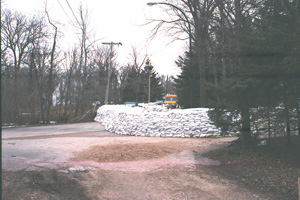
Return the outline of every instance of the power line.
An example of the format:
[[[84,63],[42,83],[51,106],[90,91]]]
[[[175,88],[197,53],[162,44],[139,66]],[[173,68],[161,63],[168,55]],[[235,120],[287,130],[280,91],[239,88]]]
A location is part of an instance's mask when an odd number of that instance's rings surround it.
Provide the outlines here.
[[[61,8],[70,21],[73,25],[73,23],[71,19],[63,7],[59,1],[59,0],[56,1],[59,3],[59,4]]]
[[[67,3],[70,9],[78,24],[79,26],[80,24],[80,23],[75,14],[72,8],[71,7],[71,6],[68,1],[69,0],[66,0]]]
[[[67,1],[69,0],[66,0],[66,2],[68,5],[68,6],[70,9],[72,13],[75,18],[75,19],[79,26],[81,25],[78,19],[75,14],[75,13],[72,8],[69,2]],[[71,22],[73,26],[75,26],[72,21],[68,14],[66,12],[63,7],[59,1],[60,0],[57,0],[60,6],[63,10],[64,12],[67,16]],[[90,42],[91,45],[92,43],[88,37],[86,39]],[[84,36],[86,37],[86,35]]]

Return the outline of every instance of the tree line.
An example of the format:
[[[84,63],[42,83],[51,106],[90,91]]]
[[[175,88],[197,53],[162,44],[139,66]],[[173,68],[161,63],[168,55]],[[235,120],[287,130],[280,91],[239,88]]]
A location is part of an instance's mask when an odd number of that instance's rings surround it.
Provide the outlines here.
[[[241,139],[248,144],[260,133],[262,124],[270,136],[284,133],[289,144],[293,134],[300,133],[300,59],[299,55],[300,37],[300,6],[298,0],[225,0],[171,0],[165,2],[168,13],[171,20],[153,20],[157,25],[154,29],[154,35],[163,30],[179,39],[191,38],[191,46],[176,62],[181,72],[174,81],[178,102],[182,108],[197,107],[206,107],[213,108],[210,113],[211,118],[224,134],[236,131],[242,132]],[[55,117],[59,121],[67,121],[85,113],[94,101],[104,101],[104,97],[110,57],[112,61],[109,102],[120,103],[126,101],[147,102],[148,69],[146,65],[147,55],[141,56],[135,47],[131,50],[131,62],[124,66],[118,66],[116,52],[90,41],[88,26],[88,13],[80,6],[77,28],[80,33],[80,38],[72,50],[66,51],[56,46],[57,28],[47,16],[43,18],[35,16],[31,18],[16,12],[1,10],[1,47],[2,115],[3,122],[21,123],[24,114],[30,116],[30,123],[42,122],[47,124]],[[161,77],[153,70],[151,74],[151,100],[161,99],[163,93],[171,93],[168,86],[172,84],[172,79]]]
[[[183,108],[196,107],[206,107],[213,108],[210,112],[210,117],[221,130],[225,134],[235,131],[242,132],[241,139],[246,143],[250,143],[261,131],[259,126],[263,126],[270,136],[282,133],[287,136],[287,143],[291,144],[291,136],[300,133],[300,56],[299,52],[300,44],[300,6],[298,0],[211,0],[170,0],[161,5],[170,16],[170,20],[152,20],[157,24],[153,34],[157,34],[161,30],[166,31],[180,39],[191,38],[191,48],[182,56],[177,59],[177,66],[181,69],[181,73],[175,80],[175,87],[179,103]]]
[[[149,70],[146,64],[147,54],[143,55],[133,46],[129,63],[121,67],[117,62],[117,53],[116,49],[111,50],[97,41],[91,39],[88,23],[89,17],[87,10],[80,6],[78,10],[78,20],[76,26],[80,36],[78,41],[74,41],[74,47],[68,51],[59,45],[60,35],[59,29],[51,20],[46,7],[44,14],[40,16],[28,16],[6,9],[1,9],[1,78],[2,106],[1,111],[2,123],[26,124],[49,123],[53,121],[62,122],[69,122],[80,118],[93,109],[93,104],[99,102],[104,105],[109,66],[111,66],[108,103],[123,103],[127,101],[142,102],[148,102],[148,86]],[[150,73],[151,83],[151,101],[162,100],[164,93],[172,91],[173,77],[160,76],[153,68]]]

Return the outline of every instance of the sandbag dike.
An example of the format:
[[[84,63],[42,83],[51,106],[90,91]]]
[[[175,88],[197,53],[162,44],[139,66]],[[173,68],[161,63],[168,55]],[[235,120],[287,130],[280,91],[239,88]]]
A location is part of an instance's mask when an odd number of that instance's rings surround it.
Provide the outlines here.
[[[165,107],[161,106],[135,107],[131,107],[123,105],[103,105],[97,111],[97,116],[95,117],[95,121],[102,123],[107,131],[113,132],[117,134],[138,136],[161,137],[185,137],[189,138],[210,137],[216,137],[220,136],[221,131],[213,125],[208,116],[207,113],[209,109],[205,108],[185,109],[178,109],[170,110]]]

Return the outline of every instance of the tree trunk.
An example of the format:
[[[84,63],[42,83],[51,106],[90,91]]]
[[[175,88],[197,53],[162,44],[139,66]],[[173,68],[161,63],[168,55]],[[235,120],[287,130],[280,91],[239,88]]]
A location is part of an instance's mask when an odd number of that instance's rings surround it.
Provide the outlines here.
[[[271,138],[271,128],[270,115],[270,108],[268,105],[267,109],[268,115],[267,113],[268,121],[268,136],[270,140]]]
[[[241,57],[241,47],[240,47],[241,27],[242,20],[241,9],[240,0],[236,0],[234,1],[235,7],[235,29],[236,47],[236,53],[235,53],[237,57],[237,70],[241,68],[241,62],[242,64]]]
[[[49,76],[48,88],[47,105],[47,123],[49,123],[50,117],[50,109],[52,105],[52,94],[54,90],[54,85],[53,78],[54,60],[54,56],[56,45],[57,29],[55,26],[55,33],[54,38],[53,45],[51,53],[50,69]]]
[[[67,120],[67,111],[68,107],[69,93],[68,89],[67,89],[65,97],[64,109],[63,120],[65,123]]]
[[[206,108],[206,88],[205,65],[205,50],[201,49],[204,47],[199,47],[198,50],[198,58],[199,66],[200,87],[200,107]]]
[[[224,12],[224,4],[223,0],[219,0],[219,5],[220,13],[221,23],[220,21],[221,29],[221,54],[222,70],[222,77],[225,78],[226,78],[227,74],[226,75],[227,68],[226,70],[225,55],[225,28],[224,23],[225,25]]]
[[[218,86],[218,82],[217,69],[215,58],[216,57],[212,57],[212,61],[213,71],[214,80],[215,86]]]
[[[287,104],[286,102],[285,109],[285,115],[286,125],[287,141],[287,145],[290,146],[291,144],[291,137],[290,126],[290,122],[289,109]]]
[[[44,108],[42,107],[44,107],[43,103],[44,105],[44,101],[41,93],[40,95],[40,111],[41,117],[43,124],[45,123],[44,112]]]
[[[14,103],[13,107],[14,113],[13,111],[14,116],[14,120],[16,124],[19,124],[19,110],[18,93],[19,77],[20,61],[17,60],[17,57],[15,51],[14,53],[14,83],[13,87]]]
[[[243,107],[241,111],[242,121],[242,136],[241,138],[244,145],[248,145],[251,144],[251,131],[250,118],[250,114],[249,109],[248,107],[244,107],[244,109]]]
[[[51,52],[50,67],[49,76],[47,96],[47,116],[46,114],[47,123],[49,123],[50,119],[50,109],[52,105],[52,94],[54,90],[53,76],[54,62],[54,57],[56,45],[57,32],[57,28],[51,21],[48,14],[47,10],[45,8],[45,11],[47,15],[49,23],[53,26],[55,31],[54,34],[53,43]]]
[[[30,70],[29,73],[29,91],[28,91],[30,95],[31,99],[32,97],[33,99],[35,90],[34,83],[34,76],[33,72],[34,62],[34,57],[33,53],[34,54],[33,49],[31,56],[30,64],[29,69]],[[34,124],[35,122],[35,107],[37,102],[33,101],[31,101],[30,104],[30,109],[31,115],[30,124]]]
[[[300,136],[300,99],[298,103],[297,101],[297,115],[298,129],[297,127],[298,133],[299,138]]]
[[[66,89],[64,108],[64,113],[63,118],[64,122],[66,122],[68,117],[67,115],[68,105],[70,93],[71,85],[72,74],[73,74],[72,68],[71,68],[68,76],[70,77],[67,77],[68,79],[66,83]]]

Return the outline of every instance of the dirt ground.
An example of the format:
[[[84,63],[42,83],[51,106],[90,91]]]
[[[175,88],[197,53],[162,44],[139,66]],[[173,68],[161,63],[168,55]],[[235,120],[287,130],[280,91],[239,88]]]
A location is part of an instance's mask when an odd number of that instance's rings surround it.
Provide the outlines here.
[[[238,184],[253,191],[269,194],[274,196],[273,199],[284,199],[295,200],[300,199],[300,185],[298,185],[298,179],[300,179],[300,136],[292,136],[292,145],[286,145],[286,137],[279,137],[271,140],[268,146],[256,146],[244,147],[239,145],[235,145],[229,148],[223,148],[208,152],[204,156],[221,161],[221,165],[215,166],[211,166],[211,170],[216,173],[221,177],[234,181]]]
[[[244,169],[242,163],[248,163],[243,159],[237,166],[235,158],[240,159],[239,155],[247,151],[236,154],[241,150],[236,147],[225,148],[224,144],[237,138],[208,138],[204,139],[170,138],[130,137],[113,137],[110,134],[109,138],[88,137],[93,141],[90,146],[84,148],[77,146],[79,150],[73,150],[67,160],[67,165],[54,168],[45,166],[41,169],[12,171],[8,170],[3,171],[2,192],[3,199],[34,199],[38,200],[55,199],[62,200],[69,199],[82,200],[89,199],[93,200],[100,199],[231,199],[284,199],[296,199],[295,183],[286,183],[288,190],[284,192],[270,186],[268,190],[260,189],[249,183],[255,183],[259,185],[260,181],[254,181],[262,175],[248,170],[248,174],[243,174]],[[269,172],[276,176],[286,170],[283,164],[282,171],[275,171],[279,168],[275,165]],[[294,167],[288,173],[293,173],[291,177],[300,176],[298,167]],[[61,139],[68,140],[69,136],[63,135]],[[243,181],[243,179],[248,179],[248,184]],[[257,159],[254,155],[250,160]],[[256,167],[251,165],[250,169]],[[240,170],[231,170],[236,168]]]

